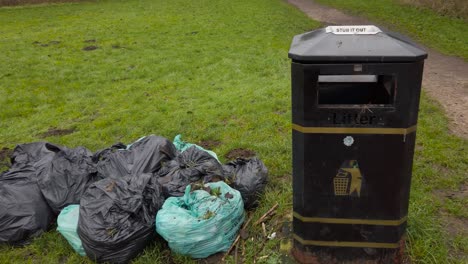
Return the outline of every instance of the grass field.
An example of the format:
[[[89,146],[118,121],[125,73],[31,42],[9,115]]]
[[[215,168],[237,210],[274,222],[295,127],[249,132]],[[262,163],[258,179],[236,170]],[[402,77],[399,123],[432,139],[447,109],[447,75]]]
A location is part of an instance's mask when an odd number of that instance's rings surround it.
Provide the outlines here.
[[[468,20],[468,2],[464,0],[398,0],[401,2],[410,5],[429,8],[435,11],[440,14],[445,15],[461,18]]]
[[[378,21],[388,26],[393,29],[409,35],[428,47],[433,48],[445,54],[457,56],[462,58],[468,61],[468,40],[467,21],[461,18],[456,18],[448,16],[443,16],[428,8],[400,4],[395,0],[381,0],[377,1],[369,0],[317,0],[316,2],[321,3],[345,10],[357,15],[369,18],[374,21]]]
[[[144,135],[155,134],[171,138],[180,133],[191,142],[214,140],[222,143],[213,149],[221,158],[234,147],[254,150],[270,169],[270,181],[260,207],[252,213],[254,222],[275,203],[279,202],[278,214],[266,224],[268,233],[278,232],[283,222],[290,221],[292,197],[291,182],[291,126],[289,61],[287,53],[293,35],[317,28],[318,24],[281,0],[198,0],[142,1],[105,1],[8,8],[0,8],[0,148],[11,148],[20,143],[44,140],[72,147],[82,145],[94,151],[119,141],[130,142]],[[465,200],[434,195],[434,191],[446,192],[455,191],[466,180],[467,162],[467,142],[448,134],[447,121],[439,107],[423,96],[417,135],[418,139],[410,206],[407,250],[414,263],[445,263],[447,259],[461,264],[468,251],[468,242],[461,232],[457,237],[450,237],[443,227],[442,213],[447,217],[466,217]],[[23,248],[0,247],[0,263],[79,263],[90,261],[74,253],[63,238],[53,229]],[[246,241],[245,264],[264,256],[262,263],[281,263],[280,239],[269,240],[263,248],[260,239],[262,232],[259,227],[252,227],[249,234],[256,239]],[[191,263],[190,259],[172,254],[162,243],[154,243],[134,263]]]

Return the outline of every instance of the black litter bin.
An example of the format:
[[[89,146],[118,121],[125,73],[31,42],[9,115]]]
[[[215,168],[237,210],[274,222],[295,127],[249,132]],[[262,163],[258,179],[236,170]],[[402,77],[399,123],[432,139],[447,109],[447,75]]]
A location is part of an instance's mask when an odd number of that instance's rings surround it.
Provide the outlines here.
[[[294,37],[289,53],[292,63],[293,179],[293,253],[300,262],[308,262],[311,258],[326,263],[331,259],[382,258],[382,254],[392,254],[401,249],[407,219],[409,195],[423,66],[427,53],[403,36],[394,33],[384,32],[374,26],[331,26]]]

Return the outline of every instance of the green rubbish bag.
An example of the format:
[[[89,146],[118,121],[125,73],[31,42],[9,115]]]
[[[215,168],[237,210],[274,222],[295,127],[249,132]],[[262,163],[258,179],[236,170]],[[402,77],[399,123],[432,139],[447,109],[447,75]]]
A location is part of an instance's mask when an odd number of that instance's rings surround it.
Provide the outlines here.
[[[181,136],[182,135],[178,135],[174,138],[173,143],[178,151],[182,152],[191,147],[194,146],[199,149],[206,152],[215,158],[219,163],[219,160],[216,153],[212,151],[204,149],[204,148],[195,144],[190,143],[182,141]]]
[[[204,258],[215,253],[227,251],[233,243],[245,217],[243,202],[240,193],[223,182],[206,183],[200,190],[191,191],[191,185],[187,186],[183,197],[171,197],[166,200],[162,208],[158,212],[156,218],[156,230],[168,243],[172,251],[184,255],[188,255],[194,258]]]
[[[77,233],[79,214],[79,204],[74,204],[66,207],[61,211],[57,219],[57,229],[66,239],[72,247],[78,254],[82,256],[86,256],[81,240]]]

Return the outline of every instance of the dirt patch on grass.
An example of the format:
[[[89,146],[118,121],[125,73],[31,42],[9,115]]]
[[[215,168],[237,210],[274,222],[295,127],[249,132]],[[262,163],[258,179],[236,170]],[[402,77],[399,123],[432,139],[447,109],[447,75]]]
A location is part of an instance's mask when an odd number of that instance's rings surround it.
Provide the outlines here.
[[[49,43],[42,43],[38,41],[35,41],[31,43],[34,45],[44,47],[48,47],[50,45],[56,45],[61,43],[60,41],[53,40],[51,41],[47,42]]]
[[[428,58],[425,62],[423,81],[423,88],[429,95],[441,104],[446,114],[450,120],[450,130],[455,134],[464,138],[468,138],[468,64],[462,59],[455,57],[444,55],[434,50],[424,48],[428,53]],[[376,24],[364,18],[349,15],[339,10],[318,4],[311,0],[288,0],[288,2],[297,7],[310,17],[325,24],[350,25],[357,25]]]
[[[437,171],[440,175],[448,175],[452,172],[451,171],[450,169],[439,164],[434,163],[433,165],[432,163],[432,168]]]
[[[237,148],[230,151],[225,155],[225,158],[232,160],[238,158],[250,158],[256,156],[256,154],[254,151],[246,149],[241,148]]]
[[[210,150],[216,147],[221,145],[221,142],[216,140],[203,140],[199,142],[198,145],[206,149]]]
[[[84,51],[90,51],[98,49],[98,47],[93,45],[89,46],[87,46],[82,49]]]
[[[443,228],[448,235],[450,241],[454,240],[456,236],[468,236],[468,219],[463,217],[457,217],[451,214],[444,209],[440,211],[441,219],[442,224],[443,222]],[[435,196],[443,203],[447,200],[446,199],[463,201],[468,198],[468,184],[463,184],[460,189],[456,191],[450,190],[438,190],[434,191]],[[462,259],[468,257],[466,253],[461,251],[457,248],[451,243],[449,250],[449,254],[455,259]]]
[[[198,263],[201,264],[215,264],[222,263],[222,261],[221,261],[225,253],[223,252],[219,252],[221,253],[217,253],[208,257],[207,258],[198,260]]]
[[[13,153],[13,150],[5,147],[4,147],[0,149],[0,170],[1,172],[1,168],[4,167],[8,168],[11,166],[9,161],[12,153]]]
[[[463,183],[459,190],[438,190],[434,191],[434,194],[442,201],[446,198],[452,199],[456,199],[461,200],[468,198],[468,184],[465,183],[464,185]],[[467,229],[468,231],[468,227],[467,225]]]
[[[9,159],[11,155],[13,152],[13,150],[5,147],[4,147],[0,149],[0,161],[7,159]]]
[[[59,261],[60,264],[68,263],[68,261],[69,257],[65,255],[61,255],[63,256],[60,256]]]
[[[54,136],[61,136],[71,134],[75,132],[75,129],[73,128],[67,129],[49,128],[46,132],[38,134],[39,137],[44,138]]]
[[[453,242],[457,236],[461,236],[466,237],[468,236],[468,219],[464,218],[455,217],[446,212],[442,212],[441,220],[444,229],[447,233],[449,238],[449,254],[455,259],[463,259],[468,258],[467,254],[455,246]]]
[[[452,238],[458,235],[463,234],[467,236],[468,236],[468,219],[455,217],[448,215],[443,215],[442,217],[445,227],[446,230]]]
[[[467,184],[463,184],[459,191],[451,191],[446,193],[446,197],[450,198],[451,199],[464,199],[468,198],[468,186]]]
[[[292,182],[292,175],[290,174],[286,174],[282,175],[276,178],[276,180],[280,182],[281,183],[286,183],[290,182],[288,183]]]
[[[86,43],[95,43],[96,41],[96,39],[89,39],[87,40],[83,41]]]

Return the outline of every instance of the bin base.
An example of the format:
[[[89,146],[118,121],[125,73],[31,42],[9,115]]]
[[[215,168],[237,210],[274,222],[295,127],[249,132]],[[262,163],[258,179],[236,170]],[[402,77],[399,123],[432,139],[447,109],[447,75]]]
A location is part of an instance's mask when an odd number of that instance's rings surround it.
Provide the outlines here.
[[[304,264],[330,264],[347,263],[352,264],[356,263],[373,264],[403,264],[410,263],[408,259],[406,258],[404,253],[405,245],[405,240],[403,239],[399,241],[400,247],[396,249],[374,249],[354,248],[320,247],[313,247],[309,246],[305,247],[295,241],[294,246],[291,252],[297,262]]]

